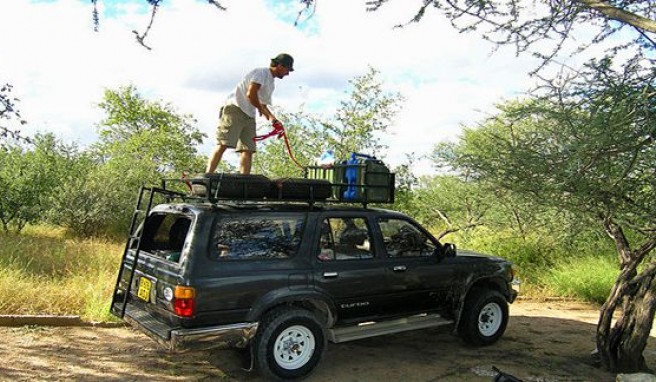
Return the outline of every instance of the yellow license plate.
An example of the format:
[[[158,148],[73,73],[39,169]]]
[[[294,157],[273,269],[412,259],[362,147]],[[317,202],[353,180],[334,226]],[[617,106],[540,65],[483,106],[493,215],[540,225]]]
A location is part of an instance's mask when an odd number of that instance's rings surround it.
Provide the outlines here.
[[[147,278],[143,277],[141,277],[139,283],[138,291],[137,296],[141,299],[147,301],[151,300],[150,299],[150,295],[152,286],[152,282]]]

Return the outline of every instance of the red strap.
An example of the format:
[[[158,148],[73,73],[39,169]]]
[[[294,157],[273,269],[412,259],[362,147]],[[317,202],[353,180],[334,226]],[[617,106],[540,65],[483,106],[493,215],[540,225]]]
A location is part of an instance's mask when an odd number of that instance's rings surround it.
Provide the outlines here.
[[[282,130],[274,128],[272,131],[266,134],[258,136],[253,137],[253,141],[260,141],[277,135],[279,139],[284,133],[284,127]]]
[[[293,162],[302,170],[305,170],[305,168],[297,161],[292,152],[292,150],[290,144],[286,135],[285,131],[283,129],[282,136],[284,139],[288,153]]]
[[[191,190],[192,192],[192,186],[187,175],[186,171],[184,171],[182,172],[182,176],[181,178],[183,181],[187,186],[190,192]]]
[[[285,144],[289,155],[293,162],[300,168],[304,171],[304,167],[297,161],[292,152],[291,146],[286,135],[286,132],[284,128],[281,123],[277,121],[273,123],[273,127],[274,127],[272,131],[266,134],[254,137],[252,141],[259,141],[275,136],[278,138],[284,138]]]

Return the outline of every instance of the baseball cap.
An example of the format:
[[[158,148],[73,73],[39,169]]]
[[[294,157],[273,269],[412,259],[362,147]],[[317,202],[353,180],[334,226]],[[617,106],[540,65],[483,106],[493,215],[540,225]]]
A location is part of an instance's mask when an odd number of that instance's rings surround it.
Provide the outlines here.
[[[292,56],[288,54],[284,53],[282,53],[273,58],[272,57],[272,62],[276,64],[279,64],[287,68],[291,71],[294,71],[293,66],[294,60]]]

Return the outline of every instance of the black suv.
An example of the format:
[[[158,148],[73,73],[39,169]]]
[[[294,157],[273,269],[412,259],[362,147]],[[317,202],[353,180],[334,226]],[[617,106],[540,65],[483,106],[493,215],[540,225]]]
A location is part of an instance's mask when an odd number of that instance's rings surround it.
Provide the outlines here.
[[[456,250],[453,245],[441,243],[413,219],[398,212],[363,206],[318,203],[315,199],[290,201],[264,197],[254,200],[226,200],[218,198],[191,198],[165,187],[142,189],[135,215],[146,212],[142,224],[133,223],[131,238],[127,244],[112,303],[112,311],[171,351],[233,347],[250,349],[252,363],[267,379],[280,380],[299,379],[308,375],[319,363],[328,341],[335,343],[422,328],[450,325],[470,344],[491,345],[504,333],[508,320],[508,303],[512,303],[517,294],[512,287],[514,278],[512,264],[502,259]],[[157,195],[163,195],[167,201],[151,208]],[[320,194],[311,189],[309,195]]]

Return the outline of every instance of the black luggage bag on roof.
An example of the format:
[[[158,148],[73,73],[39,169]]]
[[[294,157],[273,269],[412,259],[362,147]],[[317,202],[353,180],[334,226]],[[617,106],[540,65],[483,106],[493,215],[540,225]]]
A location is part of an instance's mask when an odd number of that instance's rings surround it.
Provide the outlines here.
[[[282,200],[307,200],[312,201],[319,200],[324,201],[332,195],[332,185],[330,181],[319,179],[293,178],[279,178],[272,180],[271,194],[271,198]]]
[[[270,179],[262,175],[255,175],[251,174],[247,175],[223,173],[206,173],[190,180],[192,189],[191,191],[192,195],[197,196],[215,198],[255,199],[260,199],[269,196],[271,187],[271,183]],[[208,185],[210,190],[209,195],[207,195],[207,191]]]

